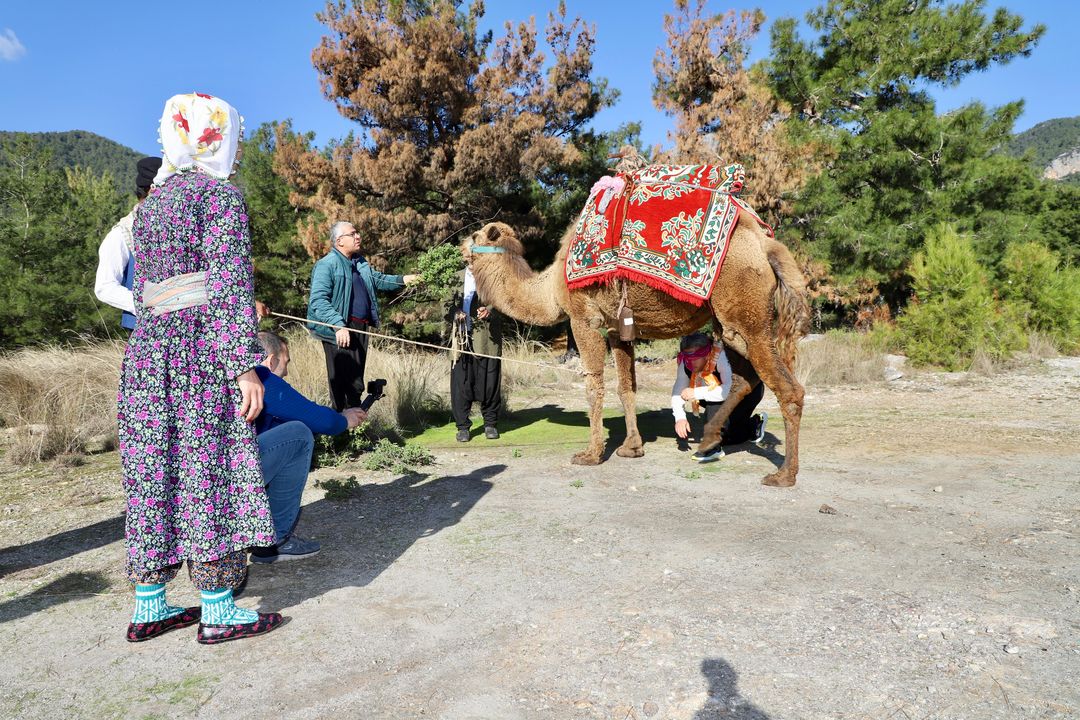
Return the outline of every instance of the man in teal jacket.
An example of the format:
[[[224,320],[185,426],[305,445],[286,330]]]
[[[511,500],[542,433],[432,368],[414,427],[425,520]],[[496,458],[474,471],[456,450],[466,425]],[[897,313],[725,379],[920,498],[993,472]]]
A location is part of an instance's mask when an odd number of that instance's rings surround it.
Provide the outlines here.
[[[379,320],[376,290],[398,290],[419,280],[419,275],[389,275],[373,270],[360,253],[360,238],[351,222],[335,222],[331,229],[331,251],[313,267],[307,320],[335,325],[337,329],[309,322],[308,327],[323,342],[332,406],[340,412],[346,408],[359,406],[363,389],[368,341],[367,334],[350,333],[346,328],[368,330],[379,327]]]

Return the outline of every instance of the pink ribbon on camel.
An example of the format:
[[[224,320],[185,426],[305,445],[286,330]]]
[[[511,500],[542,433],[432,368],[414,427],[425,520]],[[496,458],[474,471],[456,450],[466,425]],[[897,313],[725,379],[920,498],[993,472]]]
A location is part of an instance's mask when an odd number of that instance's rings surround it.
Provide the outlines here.
[[[625,187],[625,181],[622,177],[607,176],[603,176],[591,187],[590,197],[597,195],[599,193],[604,193],[599,202],[597,210],[601,214],[606,211],[611,200],[619,195]]]

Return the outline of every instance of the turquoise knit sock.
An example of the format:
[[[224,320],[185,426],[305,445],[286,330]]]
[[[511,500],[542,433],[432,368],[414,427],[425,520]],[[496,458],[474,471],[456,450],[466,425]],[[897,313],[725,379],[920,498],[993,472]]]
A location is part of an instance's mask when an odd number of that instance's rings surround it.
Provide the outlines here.
[[[237,625],[257,622],[259,616],[257,612],[237,607],[233,598],[233,591],[230,587],[201,592],[202,606],[201,623],[209,625]]]
[[[144,585],[138,583],[135,588],[135,608],[132,623],[138,624],[162,621],[179,614],[183,612],[185,608],[168,605],[165,600],[165,583]]]

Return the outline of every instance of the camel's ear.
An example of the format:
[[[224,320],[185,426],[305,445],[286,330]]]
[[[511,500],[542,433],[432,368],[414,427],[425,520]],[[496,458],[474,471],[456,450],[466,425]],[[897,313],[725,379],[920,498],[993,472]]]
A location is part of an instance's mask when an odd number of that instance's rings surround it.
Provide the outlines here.
[[[491,223],[485,227],[485,239],[490,243],[494,243],[500,239],[502,233],[498,223]]]

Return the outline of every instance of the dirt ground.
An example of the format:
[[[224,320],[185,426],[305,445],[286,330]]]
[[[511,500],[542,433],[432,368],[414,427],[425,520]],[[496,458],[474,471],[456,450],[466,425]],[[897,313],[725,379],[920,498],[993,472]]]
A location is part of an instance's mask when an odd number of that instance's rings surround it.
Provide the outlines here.
[[[766,489],[759,481],[781,459],[783,427],[771,395],[766,396],[771,447],[736,446],[719,463],[696,467],[671,437],[666,398],[672,363],[642,367],[647,455],[582,469],[568,462],[586,438],[580,392],[515,399],[525,409],[500,440],[455,444],[449,430],[424,435],[438,462],[415,476],[365,472],[358,466],[318,470],[319,480],[356,476],[361,490],[348,500],[332,500],[311,483],[299,532],[323,541],[324,552],[306,561],[254,567],[241,605],[286,613],[291,622],[267,637],[212,647],[198,646],[191,628],[136,646],[123,641],[132,603],[121,573],[122,504],[115,455],[97,456],[81,467],[40,466],[29,472],[0,464],[0,718],[318,718],[575,719],[1054,718],[1080,718],[1080,443],[1080,359],[1050,360],[1006,375],[920,374],[861,387],[808,389],[796,488]],[[196,604],[198,595],[182,575],[170,591],[171,603]],[[557,419],[556,432],[531,433],[529,423],[544,415]],[[617,417],[608,423],[618,443],[623,427]]]

